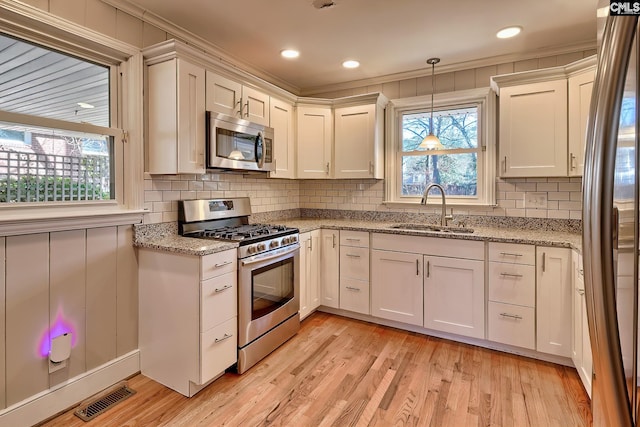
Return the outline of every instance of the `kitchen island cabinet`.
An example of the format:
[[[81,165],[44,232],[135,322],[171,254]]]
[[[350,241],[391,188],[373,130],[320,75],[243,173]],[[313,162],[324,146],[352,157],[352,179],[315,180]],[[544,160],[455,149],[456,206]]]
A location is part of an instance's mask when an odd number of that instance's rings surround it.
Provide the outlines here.
[[[229,250],[200,257],[175,253],[164,252],[139,248],[140,361],[141,373],[186,396],[192,396],[237,362],[237,250]]]

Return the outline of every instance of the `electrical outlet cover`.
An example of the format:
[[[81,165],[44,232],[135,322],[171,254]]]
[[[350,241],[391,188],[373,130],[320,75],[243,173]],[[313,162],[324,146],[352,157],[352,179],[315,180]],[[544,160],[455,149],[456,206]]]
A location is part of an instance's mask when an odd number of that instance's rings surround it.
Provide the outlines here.
[[[548,205],[547,193],[543,192],[527,192],[525,196],[525,208],[531,208],[546,209]]]

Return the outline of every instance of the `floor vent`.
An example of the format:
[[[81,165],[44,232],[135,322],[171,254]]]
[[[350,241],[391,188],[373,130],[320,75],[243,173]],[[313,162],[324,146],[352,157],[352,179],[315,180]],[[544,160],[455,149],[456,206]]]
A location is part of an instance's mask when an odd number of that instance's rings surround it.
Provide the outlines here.
[[[121,382],[83,402],[75,412],[75,415],[85,421],[89,421],[104,412],[136,393],[135,391],[129,388],[127,382]]]

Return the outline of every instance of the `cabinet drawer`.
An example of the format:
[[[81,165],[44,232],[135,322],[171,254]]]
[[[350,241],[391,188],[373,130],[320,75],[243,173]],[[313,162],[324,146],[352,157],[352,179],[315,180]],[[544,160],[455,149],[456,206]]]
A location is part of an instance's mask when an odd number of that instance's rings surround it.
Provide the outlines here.
[[[369,248],[351,247],[342,246],[340,250],[340,277],[343,278],[353,279],[365,281],[369,280]]]
[[[489,242],[489,261],[493,261],[516,264],[520,264],[535,265],[535,246],[522,244],[505,243]]]
[[[340,279],[340,308],[346,310],[366,314],[370,314],[370,294],[369,283],[364,281],[344,279]]]
[[[217,276],[237,270],[237,250],[228,250],[223,252],[203,256],[201,262],[201,280],[205,280]]]
[[[220,276],[212,278],[202,282],[201,307],[201,322],[200,331],[205,332],[212,327],[217,325],[233,317],[237,316],[237,276],[235,272],[231,272]]]
[[[369,233],[364,231],[340,230],[340,245],[353,246],[368,248],[369,246]]]
[[[535,266],[494,262],[489,262],[489,300],[492,301],[534,307],[536,298],[535,287]]]
[[[488,306],[488,340],[530,349],[535,349],[535,309],[531,307],[526,307],[489,301]]]
[[[199,382],[195,381],[198,384],[203,384],[222,373],[237,361],[237,317],[233,317],[227,321],[215,327],[204,333],[200,334],[200,375]]]

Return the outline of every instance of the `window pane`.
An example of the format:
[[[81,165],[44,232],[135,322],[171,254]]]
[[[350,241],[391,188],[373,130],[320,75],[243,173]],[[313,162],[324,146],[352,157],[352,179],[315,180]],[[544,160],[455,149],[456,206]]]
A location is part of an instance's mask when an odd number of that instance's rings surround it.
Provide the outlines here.
[[[83,122],[105,127],[110,127],[109,102],[109,68],[41,47],[0,34],[0,110],[74,122]]]
[[[432,183],[437,183],[443,186],[448,196],[460,196],[477,197],[477,153],[463,153],[461,154],[412,156],[402,156],[402,196],[421,196],[428,185]]]
[[[478,110],[475,106],[471,108],[465,108],[440,111],[434,111],[433,123],[434,127],[434,134],[439,137],[441,142],[446,149],[470,149],[478,147],[478,131],[477,126]],[[402,151],[426,150],[418,146],[429,132],[429,126],[430,110],[423,111],[404,114],[402,118]]]
[[[0,122],[0,203],[77,201],[78,200],[107,200],[115,198],[111,182],[112,172],[112,157],[113,138],[109,136],[90,134],[81,134],[68,131],[29,128]]]

